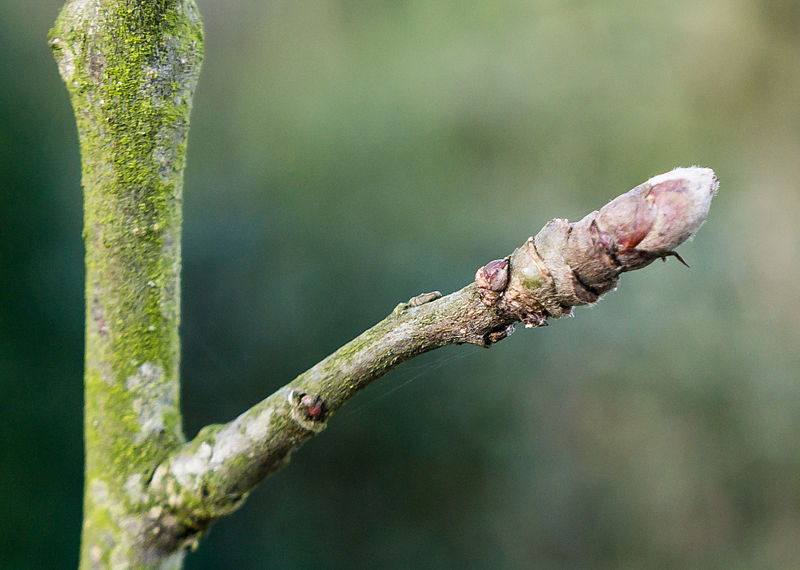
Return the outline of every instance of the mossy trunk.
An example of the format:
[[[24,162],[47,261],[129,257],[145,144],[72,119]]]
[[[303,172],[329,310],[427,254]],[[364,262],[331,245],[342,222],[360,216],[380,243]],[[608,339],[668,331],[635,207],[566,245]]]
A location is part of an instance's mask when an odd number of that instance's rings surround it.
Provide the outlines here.
[[[182,180],[192,97],[202,58],[202,25],[194,0],[71,0],[63,9],[49,38],[75,112],[81,149],[84,198],[84,235],[86,251],[85,490],[81,567],[180,567],[182,557],[174,536],[164,537],[165,516],[159,503],[147,492],[147,483],[156,465],[184,443],[179,405],[179,346]]]

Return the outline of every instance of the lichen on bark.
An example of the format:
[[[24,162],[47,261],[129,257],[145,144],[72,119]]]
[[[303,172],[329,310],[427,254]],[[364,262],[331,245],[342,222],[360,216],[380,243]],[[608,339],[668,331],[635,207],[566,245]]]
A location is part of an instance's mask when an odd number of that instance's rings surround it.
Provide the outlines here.
[[[157,463],[184,442],[179,411],[179,358],[180,258],[182,180],[192,98],[202,58],[202,25],[194,0],[72,0],[64,6],[50,34],[50,44],[71,97],[79,134],[84,195],[84,237],[86,249],[86,349],[85,392],[86,486],[81,560],[83,567],[161,564],[174,557],[160,554],[158,545],[141,529],[153,525],[142,515],[150,506],[143,483]],[[142,490],[133,501],[130,492],[138,487]]]

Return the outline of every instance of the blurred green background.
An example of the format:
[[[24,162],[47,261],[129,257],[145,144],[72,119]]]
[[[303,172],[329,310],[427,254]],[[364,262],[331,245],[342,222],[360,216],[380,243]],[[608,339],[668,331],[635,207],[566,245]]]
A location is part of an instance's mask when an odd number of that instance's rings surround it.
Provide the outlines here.
[[[214,526],[198,551],[187,556],[187,568],[798,568],[800,562],[800,4],[794,0],[426,1],[198,1],[206,23],[206,61],[196,96],[186,177],[183,291],[183,399],[188,437],[206,423],[227,421],[387,314],[397,303],[425,290],[453,291],[470,281],[477,266],[508,253],[552,217],[578,219],[610,198],[675,165],[713,166],[721,179],[721,191],[697,240],[679,249],[691,270],[673,261],[624,276],[617,293],[545,329],[523,330],[490,350],[456,346],[423,356],[388,375],[337,414],[325,434],[307,444],[287,467],[260,487],[238,513]],[[71,109],[45,41],[61,0],[22,3],[3,0],[0,4],[0,516],[0,565],[4,568],[67,568],[76,565],[80,527],[83,285],[79,156]]]

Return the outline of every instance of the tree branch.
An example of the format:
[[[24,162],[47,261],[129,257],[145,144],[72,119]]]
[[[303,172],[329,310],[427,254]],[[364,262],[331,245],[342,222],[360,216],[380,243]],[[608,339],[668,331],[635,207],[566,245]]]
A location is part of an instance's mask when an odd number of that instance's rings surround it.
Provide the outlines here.
[[[652,178],[575,223],[555,218],[508,257],[492,261],[477,271],[475,283],[442,298],[439,292],[422,295],[397,306],[389,316],[228,424],[209,426],[157,468],[150,484],[151,493],[161,494],[189,536],[200,531],[216,519],[236,509],[260,480],[286,464],[292,451],[325,428],[329,417],[357,392],[404,361],[444,345],[469,343],[487,347],[513,332],[513,323],[521,321],[528,327],[545,326],[548,319],[570,314],[572,307],[592,303],[616,285],[619,274],[643,267],[655,260],[678,255],[673,249],[694,235],[704,221],[719,183],[710,168],[680,168]]]
[[[705,219],[718,184],[711,169],[678,169],[651,179],[575,223],[556,218],[506,258],[495,260],[477,270],[475,282],[444,298],[437,292],[415,297],[367,331],[228,424],[205,427],[192,442],[184,443],[179,406],[179,366],[180,252],[182,181],[191,101],[202,59],[202,26],[194,0],[68,0],[50,34],[50,43],[71,97],[81,145],[86,255],[86,355],[85,388],[86,475],[81,567],[181,567],[183,547],[192,545],[210,523],[237,508],[257,483],[286,463],[292,451],[325,428],[329,419],[354,394],[396,366],[424,352],[449,344],[469,343],[488,347],[510,334],[516,321],[533,328],[570,313],[572,307],[594,302],[615,285],[620,274],[676,254],[673,248],[694,235]]]

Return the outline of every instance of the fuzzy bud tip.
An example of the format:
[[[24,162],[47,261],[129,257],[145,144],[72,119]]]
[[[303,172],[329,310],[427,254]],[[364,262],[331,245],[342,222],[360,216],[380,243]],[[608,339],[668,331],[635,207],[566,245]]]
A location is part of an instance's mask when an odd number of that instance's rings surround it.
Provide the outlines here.
[[[614,244],[619,252],[635,251],[657,256],[670,253],[680,244],[694,236],[707,217],[711,202],[717,191],[719,183],[713,171],[707,167],[678,168],[652,178],[604,206],[597,217],[600,241]]]

